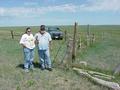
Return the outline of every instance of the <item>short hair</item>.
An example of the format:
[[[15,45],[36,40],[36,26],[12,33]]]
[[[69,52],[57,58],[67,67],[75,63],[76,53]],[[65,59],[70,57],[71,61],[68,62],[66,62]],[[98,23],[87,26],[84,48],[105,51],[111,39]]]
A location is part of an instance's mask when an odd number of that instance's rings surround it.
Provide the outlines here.
[[[40,28],[40,30],[44,31],[45,29],[45,25],[41,25]]]

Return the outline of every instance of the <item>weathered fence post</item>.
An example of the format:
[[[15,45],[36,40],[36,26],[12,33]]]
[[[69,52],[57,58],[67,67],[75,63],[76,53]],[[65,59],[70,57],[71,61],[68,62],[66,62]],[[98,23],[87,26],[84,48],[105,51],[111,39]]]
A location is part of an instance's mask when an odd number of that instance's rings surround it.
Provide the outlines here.
[[[88,23],[87,28],[87,37],[86,35],[87,41],[87,46],[90,46],[90,27]]]
[[[91,44],[94,44],[95,40],[95,34],[92,34],[91,39]]]
[[[118,64],[113,71],[114,71],[114,76],[116,74],[120,75],[120,64]]]
[[[64,34],[65,32],[65,43],[67,39],[67,31],[65,30]]]
[[[79,36],[78,40],[79,38],[78,43],[78,49],[81,49],[82,47],[81,36],[80,32],[79,34]]]
[[[66,53],[64,58],[63,63],[67,69],[68,68],[71,67],[72,59],[72,49],[70,48],[73,48],[73,39],[69,38],[67,42],[67,46]]]
[[[76,61],[75,60],[75,54],[76,50],[75,52],[76,44],[76,33],[77,27],[77,23],[75,21],[74,30],[73,41],[72,54],[72,62]]]
[[[14,34],[12,29],[11,32],[12,39],[14,39]]]

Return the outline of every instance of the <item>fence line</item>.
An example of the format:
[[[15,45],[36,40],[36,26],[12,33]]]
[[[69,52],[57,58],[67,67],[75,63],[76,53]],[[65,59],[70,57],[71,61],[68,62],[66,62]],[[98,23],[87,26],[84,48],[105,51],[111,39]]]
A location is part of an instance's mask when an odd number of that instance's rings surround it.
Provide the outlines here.
[[[67,67],[72,63],[74,63],[76,58],[76,54],[78,51],[76,50],[83,50],[81,49],[85,46],[82,45],[85,45],[83,41],[81,39],[82,35],[81,37],[81,33],[77,33],[77,23],[75,22],[74,26],[74,30],[73,37],[71,37],[71,36],[67,31],[66,29],[64,33],[65,37],[64,35],[64,41],[62,41],[58,47],[58,49],[55,54],[53,58],[53,59],[52,63],[56,63],[56,60],[61,50],[62,50],[65,44],[64,53],[62,53],[62,56],[58,59],[60,59],[60,63],[58,64],[66,64],[67,66]],[[87,29],[87,39],[85,39],[87,43],[87,46],[90,46],[90,44],[94,44],[95,40],[95,34],[90,35],[90,27],[88,24]],[[11,32],[12,39],[16,38],[13,36],[21,36],[14,33],[16,32],[13,32],[13,30],[9,31]],[[79,34],[79,38],[77,40],[76,36],[78,36]]]

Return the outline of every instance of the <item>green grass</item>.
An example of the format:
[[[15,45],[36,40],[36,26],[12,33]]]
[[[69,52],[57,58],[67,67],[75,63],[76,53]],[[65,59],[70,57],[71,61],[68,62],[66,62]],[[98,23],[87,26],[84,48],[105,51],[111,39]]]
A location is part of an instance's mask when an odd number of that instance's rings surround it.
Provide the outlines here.
[[[71,70],[66,71],[65,69],[62,69],[56,66],[53,70],[52,72],[46,71],[41,71],[38,66],[37,63],[39,63],[37,51],[37,49],[35,49],[35,58],[34,62],[36,63],[35,71],[29,73],[25,73],[21,66],[24,62],[23,57],[22,47],[19,45],[19,41],[21,36],[24,32],[26,27],[0,27],[0,78],[0,90],[108,90],[107,88],[100,86],[90,82],[89,80],[78,75],[74,72]],[[90,27],[91,33],[95,33],[96,39],[97,41],[92,45],[91,46],[81,50],[77,50],[77,55],[76,59],[77,59],[75,63],[79,63],[79,61],[87,61],[90,69],[91,69],[102,72],[112,72],[113,68],[119,63],[120,57],[120,39],[119,41],[120,35],[120,26],[106,26],[102,25],[104,26],[92,26]],[[55,63],[59,63],[63,57],[65,53],[66,47],[64,40],[54,40],[52,43],[51,57],[52,61],[55,59]],[[84,46],[85,45],[87,26],[79,26],[78,29],[78,33],[82,33],[80,37],[79,34],[77,38],[82,38],[82,42]],[[67,30],[67,32],[72,38],[73,32],[73,26],[62,26],[60,27],[63,31]],[[10,34],[10,30],[13,30],[17,36],[15,36],[15,39],[12,39]],[[31,27],[33,31],[33,35],[34,34],[39,30],[39,27]],[[115,80],[116,82],[120,83],[120,78],[118,75]],[[59,53],[57,57],[55,58],[57,52],[60,46],[61,46],[60,52]]]
[[[120,41],[119,42],[120,35],[118,34],[120,32],[119,30],[118,33],[115,34],[112,32],[112,33],[108,31],[107,33],[107,31],[103,33],[105,33],[105,34],[104,38],[97,43],[92,46],[86,49],[88,50],[81,52],[80,51],[80,55],[81,53],[83,58],[81,59],[87,61],[90,65],[98,68],[98,67],[102,69],[111,70],[113,70],[118,63],[119,63],[120,56],[119,52],[120,54],[120,47],[119,49]],[[115,30],[114,32],[116,32]]]

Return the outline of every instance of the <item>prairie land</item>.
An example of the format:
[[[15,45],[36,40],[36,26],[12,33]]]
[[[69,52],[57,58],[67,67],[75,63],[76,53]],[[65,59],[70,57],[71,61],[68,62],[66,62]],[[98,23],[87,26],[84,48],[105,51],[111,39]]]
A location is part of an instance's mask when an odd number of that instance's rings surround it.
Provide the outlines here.
[[[75,73],[72,69],[68,70],[55,66],[52,72],[46,71],[48,70],[42,71],[41,71],[39,67],[39,63],[37,51],[37,47],[35,50],[35,57],[34,61],[35,65],[35,71],[32,71],[28,73],[25,73],[22,67],[24,62],[23,57],[22,47],[19,45],[19,41],[21,36],[25,31],[26,27],[0,27],[0,90],[110,90],[107,88],[93,83],[86,78],[84,78]],[[84,26],[78,26],[77,29],[77,39],[81,38],[81,40],[83,47],[81,50],[77,50],[76,59],[77,60],[73,63],[78,63],[81,61],[85,61],[87,62],[90,69],[108,74],[112,74],[112,73],[114,69],[120,62],[120,26],[118,25],[94,25],[90,26],[90,34],[94,33],[95,37],[95,41],[91,46],[87,47],[86,46],[86,40],[87,26],[83,25]],[[66,47],[66,43],[64,43],[64,39],[62,40],[53,40],[52,43],[51,57],[52,61],[55,60],[53,65],[60,62],[62,59],[65,53]],[[65,29],[67,31],[67,35],[71,37],[73,36],[73,26],[60,26],[61,29],[64,33]],[[31,27],[33,34],[34,34],[39,31],[39,27],[37,26]],[[114,81],[120,84],[120,76],[116,76],[116,78]],[[12,39],[10,31],[13,30],[14,34],[15,34],[14,39]],[[61,48],[57,56],[56,55],[60,46],[61,46]]]

